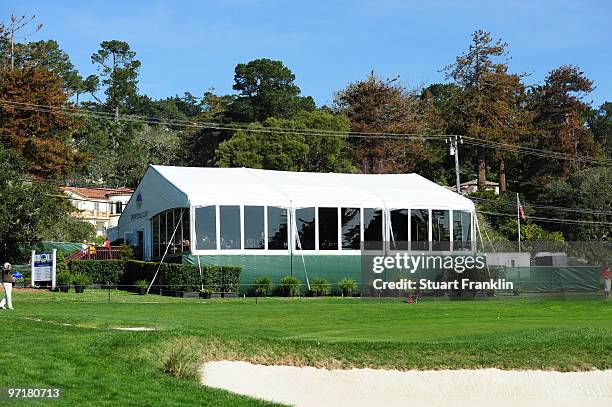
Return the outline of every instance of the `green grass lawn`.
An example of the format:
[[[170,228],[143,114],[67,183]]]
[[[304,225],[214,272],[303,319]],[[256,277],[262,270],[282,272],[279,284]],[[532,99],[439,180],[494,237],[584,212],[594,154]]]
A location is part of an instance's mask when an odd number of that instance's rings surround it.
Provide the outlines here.
[[[0,332],[3,344],[0,348],[0,386],[43,387],[62,387],[64,395],[56,405],[177,405],[182,404],[227,405],[269,405],[263,402],[200,386],[194,378],[176,378],[164,373],[165,362],[174,357],[191,365],[207,360],[236,359],[258,362],[345,368],[356,367],[379,367],[403,369],[468,368],[488,367],[571,370],[612,368],[612,301],[592,300],[573,301],[524,299],[469,301],[426,300],[420,304],[409,305],[394,301],[371,301],[339,298],[299,299],[263,298],[256,304],[253,298],[225,300],[178,299],[151,295],[144,297],[113,290],[108,303],[108,291],[90,290],[84,294],[39,292],[34,293],[15,290],[15,312],[0,311]],[[124,332],[113,328],[134,326],[156,328],[146,332]]]

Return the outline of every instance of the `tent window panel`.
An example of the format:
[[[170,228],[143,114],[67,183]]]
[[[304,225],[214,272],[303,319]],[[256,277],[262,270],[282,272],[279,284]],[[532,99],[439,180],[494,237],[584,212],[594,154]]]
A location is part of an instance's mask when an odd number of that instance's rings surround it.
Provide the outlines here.
[[[296,209],[296,225],[297,235],[296,248],[304,250],[315,250],[315,207],[306,208]]]
[[[467,211],[454,210],[453,213],[453,250],[471,250],[472,222],[471,213]]]
[[[409,233],[408,228],[408,209],[399,209],[390,211],[392,237],[391,242],[391,248],[395,250],[407,250],[408,248]]]
[[[411,220],[410,218],[411,226],[411,250],[417,251],[422,250],[428,250],[429,232],[429,209],[412,209],[410,212]]]
[[[160,253],[159,243],[160,245],[160,232],[159,219],[159,215],[155,215],[151,220],[152,232],[152,257],[156,258],[160,256],[159,251]]]
[[[338,208],[318,208],[319,238],[319,250],[338,250]]]
[[[169,245],[168,251],[169,253],[173,253],[173,241],[172,241],[175,223],[174,225],[174,215],[172,210],[168,210],[170,211],[165,211],[166,217],[166,244]],[[165,246],[164,249],[165,251]]]
[[[241,249],[240,239],[240,206],[220,206],[220,248],[223,250]]]
[[[182,251],[190,251],[190,212],[189,208],[184,208],[183,216],[182,221]]]
[[[359,250],[361,238],[360,232],[361,226],[361,212],[360,208],[341,208],[342,232],[342,249],[353,250]]]
[[[244,249],[265,249],[264,232],[264,206],[244,206]]]
[[[176,230],[173,241],[173,247],[175,251],[180,252],[182,249],[182,217],[181,212],[185,211],[180,208],[176,208],[178,209],[174,209],[174,227]],[[173,230],[174,233],[174,228]]]
[[[195,209],[196,249],[199,250],[216,250],[216,215],[215,206],[207,206],[205,207],[199,207]]]
[[[450,250],[450,210],[432,210],[432,249],[435,251],[446,251]]]
[[[287,210],[283,208],[273,207],[267,207],[268,223],[268,250],[288,250],[288,231]]]
[[[163,212],[159,214],[160,229],[160,255],[164,253],[167,245],[166,234],[166,212]]]
[[[383,224],[382,209],[364,208],[364,248],[372,250],[382,249],[383,233]]]

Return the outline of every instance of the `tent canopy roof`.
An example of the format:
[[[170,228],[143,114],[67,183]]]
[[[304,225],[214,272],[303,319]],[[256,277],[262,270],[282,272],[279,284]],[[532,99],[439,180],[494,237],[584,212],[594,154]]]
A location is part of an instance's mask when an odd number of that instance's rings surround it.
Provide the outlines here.
[[[474,204],[468,199],[430,181],[416,174],[353,174],[294,172],[241,168],[224,168],[180,167],[151,165],[149,171],[153,170],[184,193],[187,197],[190,205],[201,206],[223,204],[265,205],[296,208],[305,207],[367,207],[392,209],[407,208],[442,208],[474,211]]]

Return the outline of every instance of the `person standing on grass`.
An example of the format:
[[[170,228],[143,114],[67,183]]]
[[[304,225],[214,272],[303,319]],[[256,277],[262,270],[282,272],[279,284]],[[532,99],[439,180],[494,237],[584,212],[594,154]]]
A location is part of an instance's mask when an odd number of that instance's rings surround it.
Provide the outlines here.
[[[3,266],[1,277],[2,277],[2,283],[4,290],[4,298],[0,302],[0,309],[6,309],[5,304],[11,310],[13,309],[12,300],[12,288],[14,280],[11,270],[12,267],[10,263],[5,262]]]
[[[602,279],[603,277],[604,285],[604,296],[605,298],[609,298],[612,284],[612,273],[607,265],[606,265],[602,271],[601,274]]]

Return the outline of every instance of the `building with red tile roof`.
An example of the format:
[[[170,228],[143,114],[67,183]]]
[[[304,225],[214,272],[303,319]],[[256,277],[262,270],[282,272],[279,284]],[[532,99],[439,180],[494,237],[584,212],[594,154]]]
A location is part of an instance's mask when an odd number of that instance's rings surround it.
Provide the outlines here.
[[[96,228],[96,235],[106,237],[109,229],[117,226],[117,222],[124,208],[134,192],[131,188],[102,188],[86,187],[64,186],[60,188],[70,197],[71,202],[78,210],[74,216],[90,223]]]

